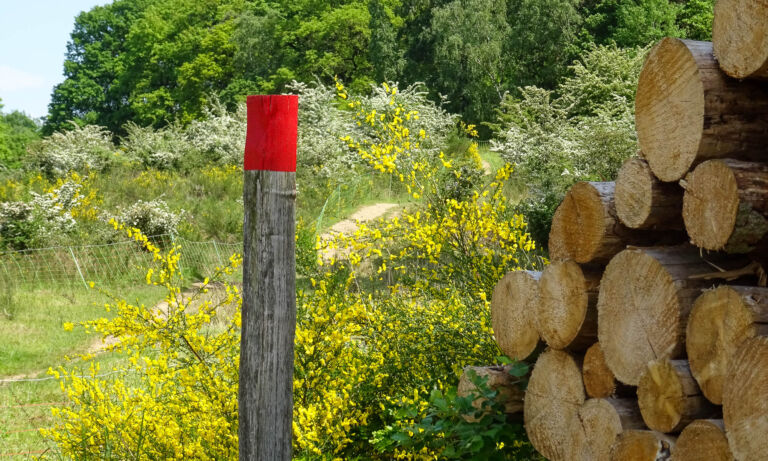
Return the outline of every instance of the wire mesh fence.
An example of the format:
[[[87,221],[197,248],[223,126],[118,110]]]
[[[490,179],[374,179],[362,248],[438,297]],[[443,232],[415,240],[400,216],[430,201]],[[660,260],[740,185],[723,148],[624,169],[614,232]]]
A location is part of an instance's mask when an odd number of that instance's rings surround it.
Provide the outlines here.
[[[86,286],[88,282],[107,283],[111,285],[124,283],[129,284],[141,281],[145,275],[144,269],[148,267],[152,261],[152,254],[144,249],[136,241],[130,240],[106,244],[92,245],[66,246],[5,252],[0,253],[0,284],[7,286],[12,285],[19,288],[40,287],[61,287]],[[242,243],[228,243],[212,241],[196,242],[167,234],[149,237],[153,242],[163,248],[168,248],[175,243],[181,246],[181,254],[180,265],[183,271],[201,276],[209,275],[216,268],[227,264],[230,256],[234,253],[242,253]]]

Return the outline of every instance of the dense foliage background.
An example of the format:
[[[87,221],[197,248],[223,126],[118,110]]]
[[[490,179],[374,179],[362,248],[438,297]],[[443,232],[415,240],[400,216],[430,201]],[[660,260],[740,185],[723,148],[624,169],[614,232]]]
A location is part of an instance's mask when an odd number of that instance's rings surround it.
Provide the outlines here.
[[[518,97],[520,86],[535,85],[552,90],[568,71],[568,65],[593,44],[616,44],[621,47],[644,46],[666,35],[705,39],[710,35],[713,0],[674,1],[664,0],[399,0],[117,0],[78,15],[64,65],[65,81],[55,88],[45,129],[48,134],[65,127],[70,120],[99,124],[121,135],[127,122],[159,127],[175,121],[186,123],[201,116],[211,95],[216,95],[232,109],[244,94],[282,92],[292,80],[308,82],[319,78],[327,83],[336,75],[354,89],[366,89],[370,83],[392,80],[407,84],[425,82],[434,101],[445,94],[449,109],[473,124],[493,119],[494,109],[508,92]]]
[[[86,371],[62,367],[56,372],[73,406],[56,411],[54,426],[43,434],[65,455],[78,459],[117,453],[119,458],[162,459],[173,457],[225,459],[236,453],[240,294],[236,284],[227,284],[223,303],[206,300],[207,275],[182,271],[177,248],[158,248],[144,234],[180,235],[189,241],[242,239],[242,157],[246,128],[245,94],[288,93],[300,95],[297,183],[297,270],[299,283],[294,392],[294,448],[297,459],[536,459],[521,427],[490,401],[481,412],[456,394],[455,384],[464,366],[506,362],[492,335],[489,304],[494,285],[509,270],[542,268],[552,213],[568,188],[578,180],[612,180],[623,161],[638,151],[633,113],[638,74],[650,45],[663,36],[710,38],[713,0],[117,0],[78,15],[64,61],[65,80],[54,88],[47,118],[34,121],[21,112],[0,113],[0,252],[61,245],[110,243],[129,235],[157,258],[146,274],[146,283],[166,287],[170,309],[166,316],[113,295],[102,318],[79,324],[121,339],[110,348],[117,354],[114,379],[81,378]],[[358,224],[347,234],[330,234],[329,226],[365,204],[386,202],[395,210],[385,219]],[[199,305],[178,303],[176,296],[198,278],[206,283],[194,296]],[[479,393],[492,400],[495,393],[478,382]],[[529,367],[520,361],[513,369],[522,378]],[[218,276],[231,275],[238,258]],[[162,393],[147,392],[161,382]]]

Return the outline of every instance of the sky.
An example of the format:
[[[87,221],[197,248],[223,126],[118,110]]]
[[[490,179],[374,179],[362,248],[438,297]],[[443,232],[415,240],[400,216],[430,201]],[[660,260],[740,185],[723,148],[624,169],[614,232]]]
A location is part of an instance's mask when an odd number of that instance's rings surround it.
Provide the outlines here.
[[[73,29],[75,17],[82,11],[90,9],[95,6],[111,3],[111,0],[0,0],[0,98],[3,105],[2,112],[8,113],[14,110],[20,110],[33,117],[45,116],[53,87],[63,81],[63,64],[69,35]]]

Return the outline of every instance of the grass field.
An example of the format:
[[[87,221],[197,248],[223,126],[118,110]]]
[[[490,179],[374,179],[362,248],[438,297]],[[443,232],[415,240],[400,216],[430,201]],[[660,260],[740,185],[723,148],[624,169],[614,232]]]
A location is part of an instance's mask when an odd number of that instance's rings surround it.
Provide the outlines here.
[[[48,368],[66,364],[71,368],[80,360],[75,357],[68,363],[66,357],[86,352],[98,343],[98,336],[76,328],[72,331],[64,331],[63,322],[76,322],[94,319],[108,315],[102,305],[109,300],[105,295],[93,290],[78,289],[56,290],[41,289],[17,291],[13,301],[13,318],[0,317],[0,376],[0,459],[14,460],[29,459],[53,448],[38,434],[37,430],[52,425],[51,406],[66,405],[66,399],[57,381],[47,374]],[[164,291],[156,286],[139,285],[129,289],[119,289],[115,293],[128,300],[151,306],[164,297]],[[115,361],[125,359],[115,354],[99,354],[97,361],[104,370],[109,370]]]

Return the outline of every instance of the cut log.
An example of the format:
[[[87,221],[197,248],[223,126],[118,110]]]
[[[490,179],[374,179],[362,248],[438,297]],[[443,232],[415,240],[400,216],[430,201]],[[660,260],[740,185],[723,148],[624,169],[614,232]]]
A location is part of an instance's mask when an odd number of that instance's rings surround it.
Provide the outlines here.
[[[640,430],[631,430],[621,433],[612,450],[612,461],[665,461],[670,459],[675,446],[675,438],[654,431]]]
[[[730,450],[725,433],[723,420],[696,420],[684,428],[677,440],[671,461],[734,461],[734,458]]]
[[[636,400],[632,399],[588,399],[581,408],[579,413],[582,425],[594,460],[599,461],[603,460],[610,461],[611,449],[617,438],[624,430],[645,428]]]
[[[723,413],[727,436],[731,450],[737,460],[765,460],[768,452],[768,337],[757,337],[748,340],[737,350],[729,367],[723,393]]]
[[[535,316],[538,331],[544,341],[554,349],[568,349],[576,351],[584,351],[597,340],[597,313],[596,306],[598,297],[601,272],[582,268],[573,261],[556,261],[547,266],[542,273],[539,283],[540,297]]]
[[[578,182],[570,189],[554,214],[549,239],[549,251],[551,260],[573,260],[578,263],[604,264],[628,245],[644,245],[682,243],[685,239],[683,233],[646,231],[631,229],[623,225],[617,217],[614,198],[615,182]]]
[[[718,0],[714,7],[713,32],[712,36],[714,53],[722,70],[731,77],[739,79],[753,78],[762,79],[768,78],[768,24],[765,20],[768,15],[768,4],[761,0]]]
[[[730,253],[746,253],[754,250],[768,232],[768,165],[752,162],[726,159],[722,160],[712,160],[702,163],[681,182],[685,189],[683,215],[686,229],[694,245],[710,250],[724,250]]]
[[[485,378],[488,388],[498,393],[495,398],[496,402],[504,405],[506,413],[511,414],[518,413],[523,411],[523,404],[524,392],[520,386],[521,379],[513,376],[509,373],[511,366],[491,366],[479,367],[467,366],[464,369],[457,388],[457,394],[461,397],[466,397],[472,394],[477,395],[478,390],[469,374],[475,373],[479,379]],[[486,401],[483,397],[478,397],[473,401],[472,406],[479,410],[483,409],[483,405]],[[468,417],[469,422],[477,422],[476,418]]]
[[[615,395],[634,395],[634,388],[630,387],[618,382],[606,362],[600,343],[597,342],[588,348],[585,354],[583,362],[583,378],[586,392],[589,397],[596,398],[605,398]]]
[[[718,405],[722,404],[724,382],[732,355],[743,342],[757,335],[768,335],[768,288],[740,286],[722,286],[704,293],[696,300],[688,321],[686,333],[686,349],[692,373],[706,398]]]
[[[680,432],[686,425],[695,420],[716,416],[719,410],[705,398],[690,371],[687,361],[661,359],[649,363],[645,372],[640,379],[637,392],[639,406],[644,420],[650,429],[665,433]]]
[[[548,349],[538,357],[531,375],[524,402],[524,416],[526,431],[533,447],[551,461],[591,460],[591,454],[579,416],[579,410],[585,401],[585,397],[580,367],[572,355],[564,351]]]
[[[629,158],[623,165],[619,171],[616,183],[615,202],[617,214],[623,224],[630,228],[637,229],[670,229],[679,230],[683,229],[682,210],[683,190],[678,184],[661,182],[653,174],[647,162],[638,158]]]
[[[506,274],[496,286],[492,294],[491,307],[492,326],[496,340],[502,352],[511,358],[517,360],[524,360],[535,350],[540,338],[536,329],[534,315],[539,299],[539,280],[542,272],[526,271],[513,271]]]
[[[758,82],[741,82],[730,78],[721,71],[712,55],[712,43],[666,38],[651,49],[639,77],[635,106],[635,119],[640,147],[654,174],[663,181],[669,182],[681,179],[695,164],[714,158],[765,159],[768,155],[764,147],[768,142],[768,89]]]
[[[618,380],[628,385],[636,385],[648,362],[663,358],[680,358],[684,352],[684,338],[688,315],[701,289],[713,283],[705,278],[691,279],[695,275],[708,274],[713,275],[714,267],[703,260],[698,249],[687,245],[677,247],[637,248],[627,249],[616,256],[607,267],[602,280],[598,304],[598,336],[607,364]],[[709,255],[710,260],[716,261],[721,268],[725,263],[720,255]]]

